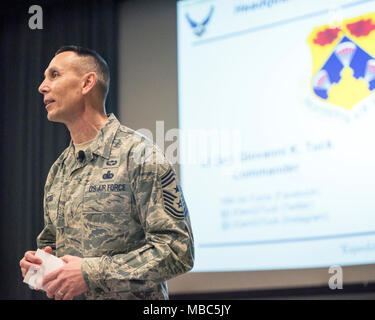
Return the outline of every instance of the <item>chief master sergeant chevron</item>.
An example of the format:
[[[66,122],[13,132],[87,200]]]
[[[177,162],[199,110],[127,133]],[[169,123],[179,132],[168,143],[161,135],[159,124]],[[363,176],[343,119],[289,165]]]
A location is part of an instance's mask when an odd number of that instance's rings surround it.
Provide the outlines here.
[[[37,238],[37,247],[64,259],[66,263],[63,267],[45,276],[43,282],[47,287],[47,297],[57,299],[168,299],[167,280],[188,271],[193,267],[194,255],[193,238],[188,211],[173,169],[160,150],[143,136],[120,124],[114,115],[105,115],[105,102],[109,85],[109,71],[106,62],[93,50],[75,46],[59,48],[45,72],[45,78],[38,89],[44,96],[48,120],[65,124],[71,135],[71,143],[53,164],[48,175],[44,192],[44,228]],[[27,251],[20,262],[21,270],[24,277],[30,267],[40,264],[41,260],[34,256],[36,251]]]

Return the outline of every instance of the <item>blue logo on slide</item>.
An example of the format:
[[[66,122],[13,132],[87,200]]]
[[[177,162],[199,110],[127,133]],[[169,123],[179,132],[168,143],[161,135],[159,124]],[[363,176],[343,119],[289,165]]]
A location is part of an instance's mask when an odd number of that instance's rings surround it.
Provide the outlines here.
[[[185,14],[186,18],[190,25],[193,30],[194,34],[199,37],[206,31],[206,27],[210,20],[214,11],[214,7],[212,5],[207,16],[201,22],[195,21],[190,17],[188,13]]]

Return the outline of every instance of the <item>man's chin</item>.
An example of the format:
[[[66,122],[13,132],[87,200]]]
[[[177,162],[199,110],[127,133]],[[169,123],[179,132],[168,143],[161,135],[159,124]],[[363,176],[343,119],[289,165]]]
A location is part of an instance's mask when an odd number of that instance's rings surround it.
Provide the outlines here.
[[[59,119],[58,114],[57,116],[54,112],[48,111],[47,112],[47,120],[51,122],[63,122]]]

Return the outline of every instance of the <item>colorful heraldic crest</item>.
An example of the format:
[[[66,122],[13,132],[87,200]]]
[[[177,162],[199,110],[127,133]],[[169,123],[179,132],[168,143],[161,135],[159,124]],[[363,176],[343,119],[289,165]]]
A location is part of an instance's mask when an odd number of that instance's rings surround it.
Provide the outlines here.
[[[313,74],[311,83],[313,92],[316,97],[330,104],[333,104],[344,108],[349,111],[359,102],[370,95],[375,92],[375,13],[371,13],[330,25],[326,25],[315,28],[309,36],[307,40],[311,49],[313,64]]]

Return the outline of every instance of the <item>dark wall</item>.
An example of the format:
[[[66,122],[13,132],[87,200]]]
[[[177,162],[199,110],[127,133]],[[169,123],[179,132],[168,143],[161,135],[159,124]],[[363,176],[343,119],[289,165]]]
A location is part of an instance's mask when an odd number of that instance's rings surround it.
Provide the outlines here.
[[[0,16],[1,48],[0,52],[1,70],[1,118],[0,122],[1,138],[1,169],[0,198],[1,202],[0,227],[0,299],[43,299],[46,295],[31,291],[22,281],[19,263],[26,250],[36,250],[36,237],[43,227],[43,209],[42,204],[44,184],[49,168],[71,140],[69,134],[63,125],[47,122],[42,96],[37,90],[43,78],[43,74],[55,52],[60,46],[72,44],[89,47],[100,53],[110,66],[111,78],[111,86],[106,105],[107,113],[114,112],[117,116],[117,64],[118,2],[114,0],[70,1],[36,1],[3,1]],[[33,15],[28,12],[30,5],[40,5],[43,11],[43,29],[30,30],[29,25],[29,18]]]

